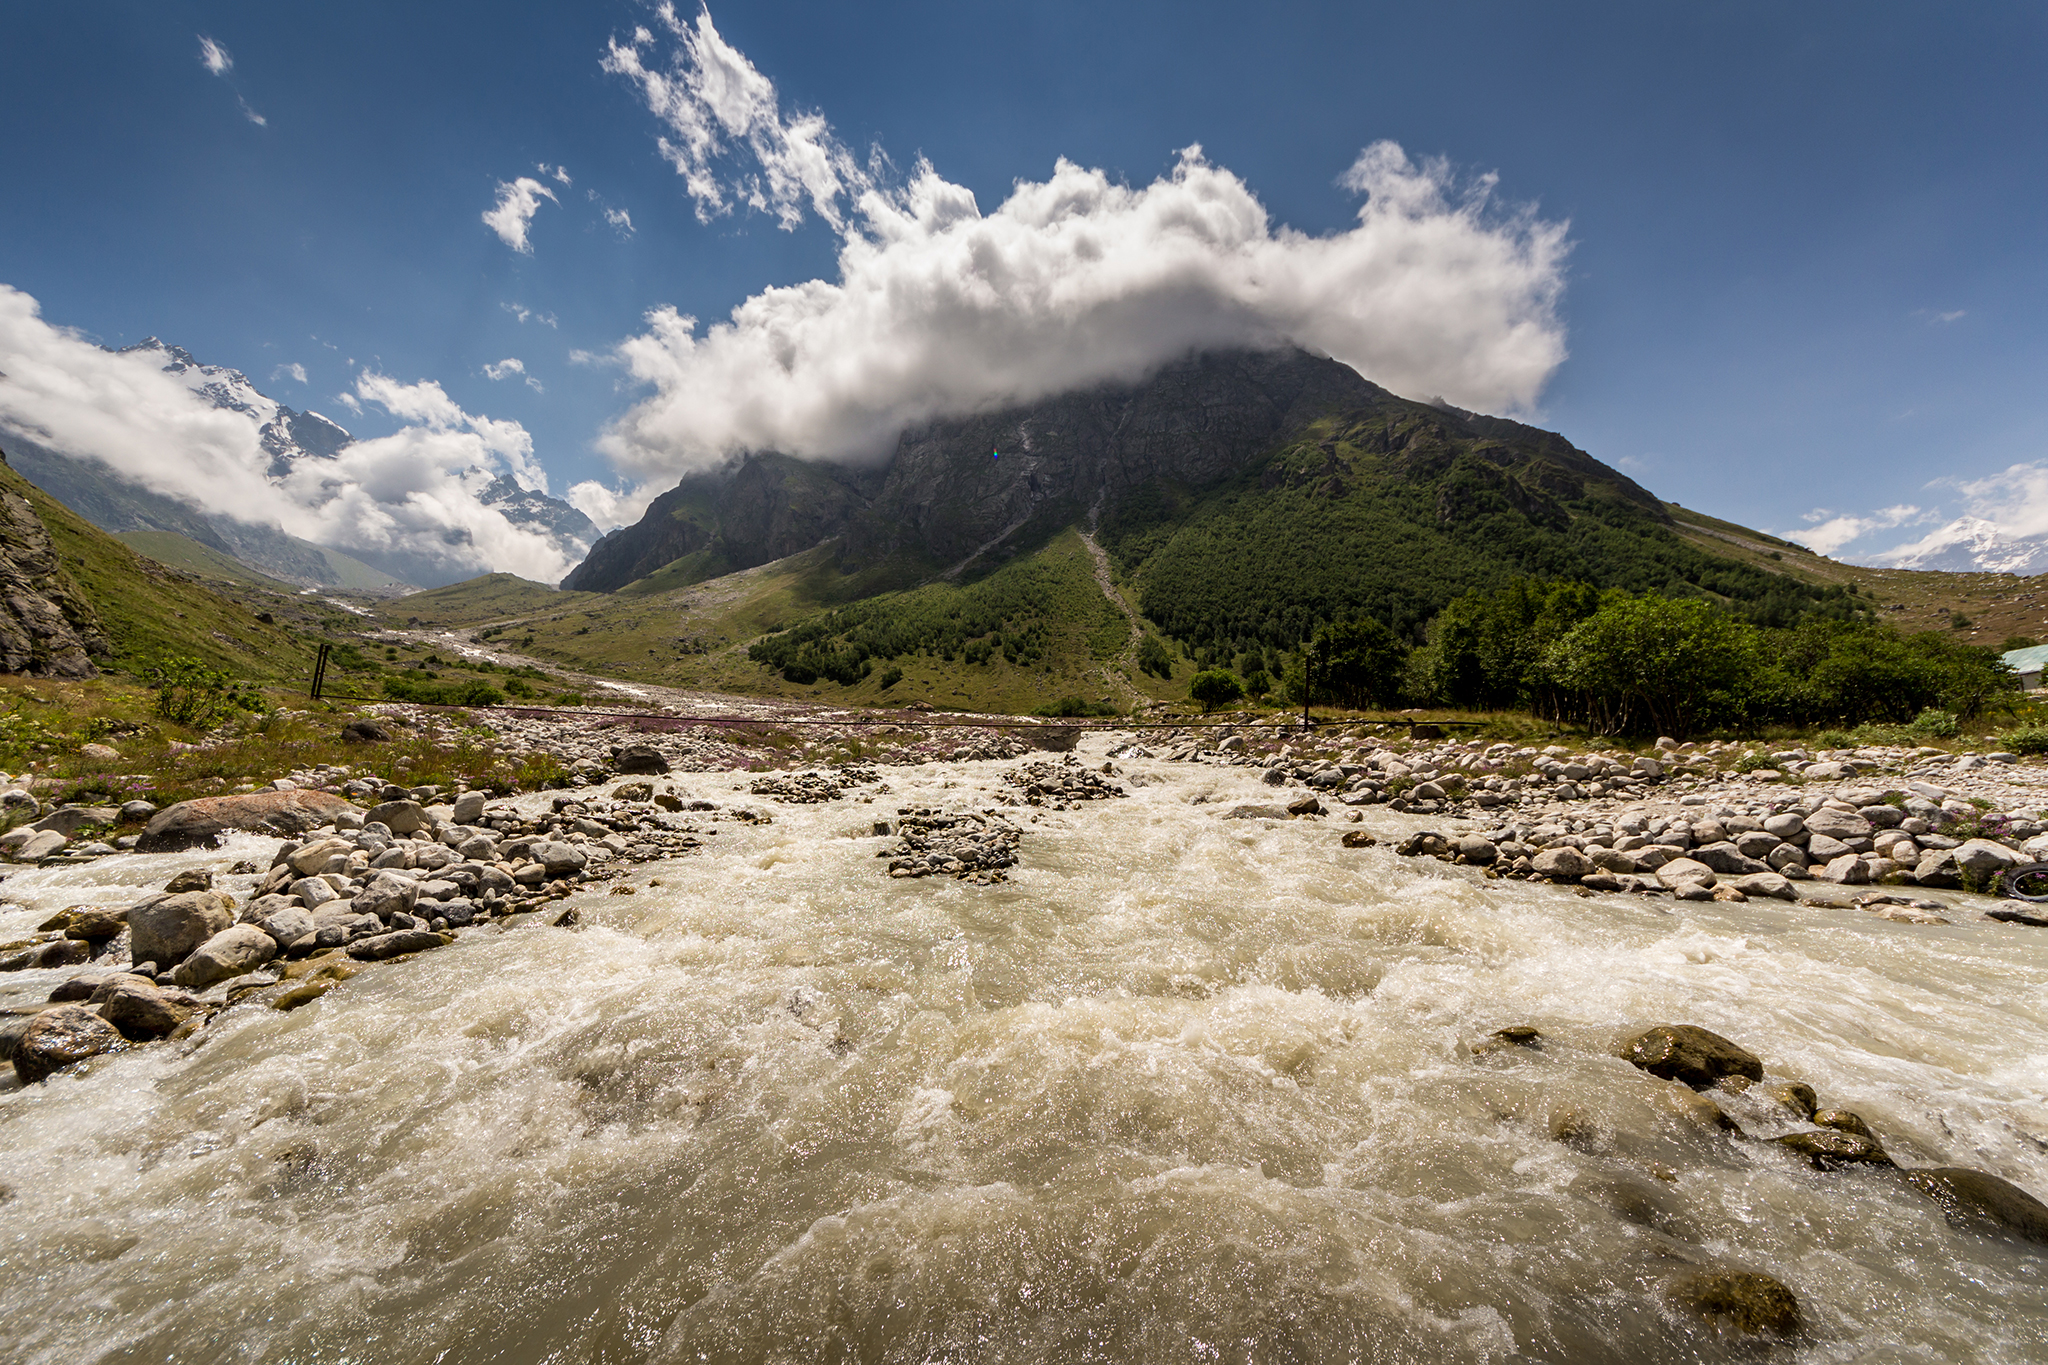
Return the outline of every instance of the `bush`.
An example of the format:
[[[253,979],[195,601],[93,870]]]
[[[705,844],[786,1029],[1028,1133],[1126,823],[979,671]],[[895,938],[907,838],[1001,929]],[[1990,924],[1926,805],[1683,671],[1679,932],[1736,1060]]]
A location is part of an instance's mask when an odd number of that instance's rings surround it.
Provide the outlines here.
[[[1226,670],[1212,668],[1196,674],[1190,683],[1189,696],[1207,712],[1242,698],[1244,694],[1243,684],[1235,675]]]
[[[1163,680],[1170,680],[1172,673],[1172,657],[1163,644],[1156,636],[1147,633],[1143,638],[1136,652],[1136,661],[1141,672],[1155,675]]]
[[[1957,735],[1959,726],[1958,717],[1952,712],[1929,707],[1922,711],[1906,728],[1918,737],[1940,739],[1952,739]]]
[[[2036,647],[2041,643],[2037,638],[2020,635],[2008,636],[2000,645],[1998,649],[2001,653]]]
[[[429,705],[494,706],[503,704],[506,698],[503,692],[483,680],[414,681],[399,677],[386,677],[383,686],[384,694],[391,699]]]
[[[262,710],[261,701],[252,693],[247,693],[227,674],[188,657],[172,657],[149,664],[143,671],[144,680],[155,689],[154,713],[166,721],[197,729],[214,728],[239,712]]]
[[[882,673],[878,681],[879,690],[887,691],[903,679],[904,674],[902,668],[893,666]]]
[[[1262,667],[1251,671],[1244,680],[1246,693],[1253,698],[1262,698],[1272,690],[1272,681],[1269,675]]]
[[[1114,716],[1120,714],[1115,706],[1104,703],[1089,702],[1078,696],[1070,695],[1062,698],[1048,706],[1039,708],[1033,714],[1041,717],[1066,718],[1099,717]]]
[[[2019,727],[1998,735],[1999,742],[2005,750],[2020,754],[2039,754],[2048,753],[2048,726],[2032,725]]]

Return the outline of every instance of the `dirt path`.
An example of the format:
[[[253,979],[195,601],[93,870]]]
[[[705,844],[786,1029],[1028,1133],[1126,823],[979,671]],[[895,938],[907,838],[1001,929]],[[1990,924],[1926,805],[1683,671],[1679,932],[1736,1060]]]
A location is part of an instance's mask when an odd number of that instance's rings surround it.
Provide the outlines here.
[[[1135,649],[1143,634],[1143,628],[1134,610],[1114,585],[1106,553],[1095,539],[1102,499],[1100,494],[1090,509],[1087,529],[1080,532],[1080,537],[1091,558],[1094,578],[1103,594],[1122,611],[1131,630],[1125,645],[1118,655],[1103,668],[1105,682],[1125,693],[1128,701],[1147,700],[1129,681],[1126,670],[1133,664]]]

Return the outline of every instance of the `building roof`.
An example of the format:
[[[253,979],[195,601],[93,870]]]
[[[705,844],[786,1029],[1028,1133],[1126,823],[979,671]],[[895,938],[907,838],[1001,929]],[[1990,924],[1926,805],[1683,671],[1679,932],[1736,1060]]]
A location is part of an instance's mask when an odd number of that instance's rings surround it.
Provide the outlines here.
[[[2017,673],[2036,673],[2048,668],[2048,644],[2005,652],[2002,656],[2002,661]]]

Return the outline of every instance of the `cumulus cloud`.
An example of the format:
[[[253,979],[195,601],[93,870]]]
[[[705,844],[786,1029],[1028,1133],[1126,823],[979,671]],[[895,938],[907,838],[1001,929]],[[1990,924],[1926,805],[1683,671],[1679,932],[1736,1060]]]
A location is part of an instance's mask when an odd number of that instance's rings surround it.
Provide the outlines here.
[[[482,214],[481,219],[505,244],[521,254],[533,254],[528,238],[529,224],[538,211],[541,198],[557,203],[554,193],[540,182],[529,177],[520,177],[511,182],[500,182],[497,187],[497,200],[493,207]]]
[[[42,319],[34,298],[0,284],[0,427],[76,457],[99,460],[133,481],[209,512],[280,529],[310,541],[373,557],[396,558],[437,571],[447,580],[497,568],[546,582],[558,580],[572,564],[545,534],[513,523],[480,499],[484,488],[503,472],[530,489],[547,487],[528,434],[520,424],[467,413],[434,382],[405,383],[377,372],[361,372],[346,397],[353,411],[379,406],[403,424],[391,435],[355,441],[332,458],[303,458],[285,475],[273,478],[258,433],[266,412],[217,407],[185,376],[165,371],[162,351],[111,352]]]
[[[1809,525],[1801,530],[1775,533],[1783,538],[1805,546],[1820,554],[1832,556],[1845,546],[1871,533],[1926,521],[1933,515],[1917,505],[1899,504],[1872,513],[1860,515],[1836,514],[1826,509],[1816,509],[1803,516]]]
[[[1492,176],[1461,183],[1444,161],[1415,162],[1390,141],[1368,146],[1339,182],[1364,198],[1354,228],[1318,237],[1275,224],[1245,182],[1188,147],[1168,176],[1135,188],[1063,159],[1044,182],[1021,181],[992,213],[921,160],[901,187],[886,186],[858,165],[818,115],[783,116],[772,83],[718,35],[707,12],[687,26],[666,6],[659,13],[678,48],[666,64],[647,33],[610,45],[605,69],[632,79],[665,129],[660,142],[704,218],[749,202],[790,226],[812,211],[842,235],[837,278],[763,290],[707,328],[674,308],[658,308],[615,355],[629,375],[654,390],[606,431],[599,447],[636,483],[714,465],[743,449],[775,448],[806,457],[853,460],[883,457],[905,425],[1037,398],[1103,380],[1133,380],[1192,349],[1293,344],[1335,357],[1398,393],[1440,395],[1461,407],[1526,412],[1567,353],[1557,310],[1568,249],[1564,225],[1495,205]],[[737,157],[754,169],[728,177],[719,166]]]

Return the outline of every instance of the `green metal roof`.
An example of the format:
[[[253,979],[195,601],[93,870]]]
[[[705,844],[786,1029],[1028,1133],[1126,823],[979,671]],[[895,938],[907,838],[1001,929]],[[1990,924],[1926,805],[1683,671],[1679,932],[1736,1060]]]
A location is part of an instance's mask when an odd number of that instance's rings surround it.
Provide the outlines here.
[[[2048,644],[2005,652],[2002,656],[2002,661],[2016,672],[2023,673],[2038,672],[2048,669]]]

